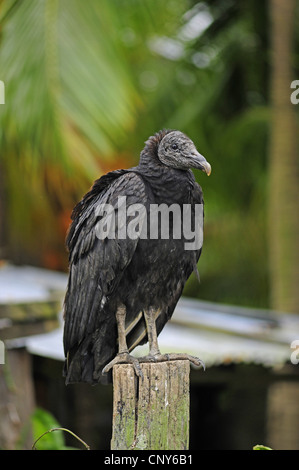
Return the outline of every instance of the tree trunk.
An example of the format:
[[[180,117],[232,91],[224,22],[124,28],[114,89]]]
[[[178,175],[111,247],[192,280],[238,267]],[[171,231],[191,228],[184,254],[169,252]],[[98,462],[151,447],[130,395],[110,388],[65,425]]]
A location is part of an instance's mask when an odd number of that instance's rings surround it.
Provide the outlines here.
[[[299,312],[299,211],[298,207],[299,197],[298,129],[296,106],[291,103],[290,97],[292,90],[290,86],[295,77],[292,76],[292,48],[294,32],[296,0],[283,1],[279,0],[271,0],[270,9],[272,24],[271,34],[272,38],[272,72],[271,83],[272,117],[269,162],[269,239],[270,287],[271,307],[278,311]]]

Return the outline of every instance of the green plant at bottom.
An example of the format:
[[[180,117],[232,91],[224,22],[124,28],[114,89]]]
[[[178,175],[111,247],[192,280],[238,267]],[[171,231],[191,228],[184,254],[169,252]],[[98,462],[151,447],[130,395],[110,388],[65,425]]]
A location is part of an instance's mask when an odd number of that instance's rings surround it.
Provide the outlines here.
[[[65,443],[63,432],[67,432],[83,444],[86,450],[90,450],[90,447],[80,438],[76,434],[69,430],[65,428],[61,427],[52,414],[42,409],[37,408],[32,416],[32,425],[33,441],[32,450],[78,450],[77,448],[68,446]],[[38,447],[36,446],[38,442]]]
[[[253,448],[253,450],[274,450],[269,447],[262,445],[255,445]]]

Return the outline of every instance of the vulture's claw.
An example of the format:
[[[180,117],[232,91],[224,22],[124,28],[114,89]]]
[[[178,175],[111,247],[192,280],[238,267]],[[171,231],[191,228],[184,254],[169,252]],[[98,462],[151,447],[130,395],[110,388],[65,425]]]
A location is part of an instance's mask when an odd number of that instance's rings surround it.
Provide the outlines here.
[[[179,360],[188,360],[196,366],[201,367],[205,370],[205,366],[204,362],[200,359],[194,356],[184,353],[164,353],[166,354],[162,354],[150,355],[139,358],[139,363],[152,362],[161,362]]]
[[[135,374],[140,377],[143,378],[143,374],[138,359],[126,352],[121,352],[123,353],[118,353],[113,360],[108,363],[102,370],[102,374],[106,374],[108,373],[110,369],[112,369],[114,365],[119,364],[132,364],[134,368]]]

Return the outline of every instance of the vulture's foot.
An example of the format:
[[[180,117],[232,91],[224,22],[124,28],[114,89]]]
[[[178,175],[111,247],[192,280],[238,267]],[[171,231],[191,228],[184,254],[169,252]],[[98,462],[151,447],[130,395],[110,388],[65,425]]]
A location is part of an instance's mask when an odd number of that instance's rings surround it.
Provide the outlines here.
[[[161,362],[179,360],[188,360],[195,365],[201,367],[205,370],[205,366],[204,362],[200,359],[194,356],[184,353],[167,353],[165,354],[158,354],[152,355],[150,354],[146,356],[139,358],[139,363],[148,362]]]
[[[108,373],[110,369],[112,369],[114,365],[119,364],[126,364],[124,363],[132,364],[134,368],[135,374],[140,377],[143,378],[143,374],[138,359],[131,355],[127,352],[121,352],[123,353],[118,353],[113,360],[108,363],[103,369],[101,373],[106,374]]]

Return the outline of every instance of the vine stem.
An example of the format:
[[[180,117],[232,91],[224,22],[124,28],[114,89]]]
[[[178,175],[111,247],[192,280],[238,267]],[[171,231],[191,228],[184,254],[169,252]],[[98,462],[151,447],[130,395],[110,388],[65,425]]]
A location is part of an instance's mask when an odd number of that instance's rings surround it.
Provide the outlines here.
[[[86,450],[90,450],[90,446],[85,442],[78,436],[67,428],[56,427],[49,430],[40,435],[35,441],[32,446],[32,450],[37,450],[36,447],[36,443],[44,436],[49,433],[56,431],[62,431],[70,433],[70,434],[83,444]]]

